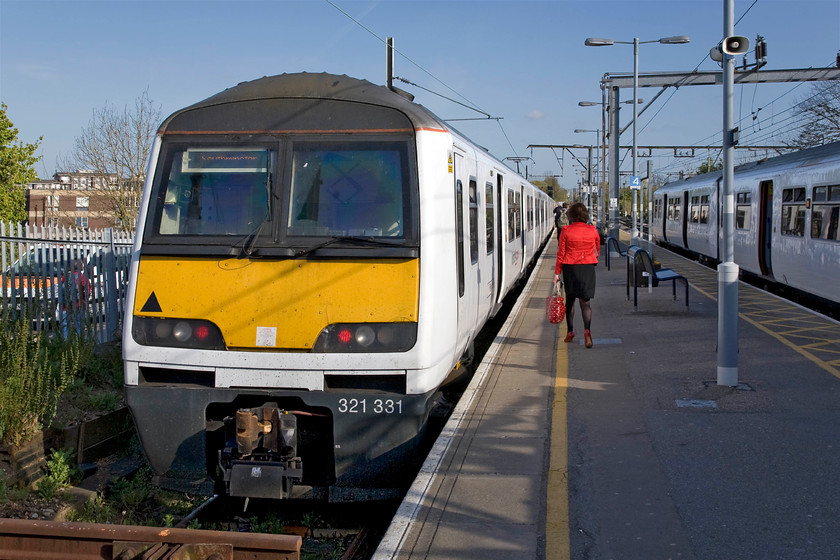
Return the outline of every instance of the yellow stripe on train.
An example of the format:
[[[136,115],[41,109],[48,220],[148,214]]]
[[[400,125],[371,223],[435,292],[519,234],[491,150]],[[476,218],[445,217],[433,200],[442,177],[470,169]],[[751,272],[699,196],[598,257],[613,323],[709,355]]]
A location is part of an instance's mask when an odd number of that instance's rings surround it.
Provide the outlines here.
[[[323,328],[331,323],[376,322],[417,322],[419,283],[419,259],[388,259],[356,261],[333,260],[321,261],[286,260],[282,261],[257,260],[156,257],[141,257],[133,313],[137,316],[210,320],[220,328],[228,347],[257,348],[257,327],[277,328],[276,349],[310,349]]]

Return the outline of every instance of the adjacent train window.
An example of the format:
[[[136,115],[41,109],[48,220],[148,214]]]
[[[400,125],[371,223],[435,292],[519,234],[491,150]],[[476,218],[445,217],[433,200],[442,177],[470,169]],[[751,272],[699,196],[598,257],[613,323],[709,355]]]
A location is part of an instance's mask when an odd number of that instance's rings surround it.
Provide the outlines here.
[[[781,232],[783,235],[804,236],[805,222],[805,187],[791,188],[783,189],[782,194]]]
[[[661,220],[662,216],[662,202],[664,202],[660,199],[655,199],[654,202],[654,219],[658,221],[659,220]]]
[[[830,186],[815,187],[812,192],[811,235],[812,238],[840,241],[840,228],[838,227],[840,220],[840,185]]]
[[[477,263],[478,259],[478,205],[479,207],[477,185],[475,180],[471,179],[469,183],[469,224],[470,246],[470,257],[473,264]]]
[[[495,217],[493,183],[487,182],[485,186],[485,201],[486,217],[485,221],[486,229],[486,246],[488,255],[494,251],[494,230],[495,226],[494,215]]]
[[[700,202],[699,223],[704,224],[708,224],[709,220],[710,199],[709,195],[701,195]]]
[[[681,202],[679,198],[668,199],[668,220],[673,221],[679,221],[681,213]]]
[[[736,194],[736,229],[749,229],[751,221],[751,192],[740,192]]]

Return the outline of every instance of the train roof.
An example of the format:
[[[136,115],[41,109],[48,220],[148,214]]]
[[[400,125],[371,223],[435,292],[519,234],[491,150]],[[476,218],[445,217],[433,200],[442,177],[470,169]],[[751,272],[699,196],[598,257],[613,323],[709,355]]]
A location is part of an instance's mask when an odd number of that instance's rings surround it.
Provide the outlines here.
[[[424,107],[385,87],[376,85],[367,81],[342,75],[304,72],[263,77],[255,80],[240,83],[197,103],[175,112],[164,121],[160,128],[159,133],[176,132],[189,122],[192,126],[195,121],[187,116],[201,109],[215,108],[252,101],[292,99],[304,100],[330,99],[391,108],[399,111],[408,117],[415,129],[426,128],[449,130],[447,125]],[[272,104],[266,104],[266,118],[270,119],[276,109]],[[218,110],[208,114],[213,115],[222,115]],[[209,128],[214,128],[213,123],[206,123]],[[208,119],[206,111],[203,119]]]
[[[756,172],[777,168],[791,168],[811,166],[826,162],[840,160],[840,142],[834,142],[825,145],[803,149],[771,158],[745,163],[735,167],[733,171],[737,174]],[[722,176],[722,171],[718,170],[667,183],[660,188],[680,186],[688,184],[715,182]]]

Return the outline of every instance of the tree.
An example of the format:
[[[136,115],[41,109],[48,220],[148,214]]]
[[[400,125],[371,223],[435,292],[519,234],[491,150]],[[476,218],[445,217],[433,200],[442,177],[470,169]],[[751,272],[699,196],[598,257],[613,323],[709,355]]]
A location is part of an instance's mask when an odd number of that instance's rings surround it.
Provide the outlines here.
[[[787,142],[791,147],[804,148],[816,146],[840,140],[840,82],[819,82],[811,86],[811,94],[797,104],[795,109],[798,114],[803,117],[803,124],[797,128],[798,132],[792,135]]]
[[[4,103],[0,105],[0,221],[22,222],[26,220],[25,201],[25,183],[38,179],[34,166],[42,157],[35,154],[43,137],[39,137],[38,141],[33,144],[25,144],[18,140],[18,131],[7,116],[7,107]]]
[[[133,111],[126,107],[121,111],[107,104],[101,109],[95,110],[87,126],[75,141],[73,151],[69,161],[63,162],[63,166],[92,171],[104,177],[116,176],[117,185],[105,181],[97,190],[108,202],[111,211],[123,224],[131,225],[136,222],[140,197],[145,177],[145,169],[156,131],[161,121],[161,107],[156,106],[145,91],[136,99]]]
[[[697,168],[697,174],[702,174],[722,169],[724,164],[721,162],[715,163],[711,157],[708,157],[706,161]]]

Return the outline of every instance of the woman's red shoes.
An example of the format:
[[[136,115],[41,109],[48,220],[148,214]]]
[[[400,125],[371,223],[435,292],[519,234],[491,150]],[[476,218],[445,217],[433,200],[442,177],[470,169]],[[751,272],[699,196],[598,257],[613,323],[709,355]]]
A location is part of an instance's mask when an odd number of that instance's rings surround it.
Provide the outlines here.
[[[584,333],[585,345],[586,348],[592,348],[593,346],[593,342],[592,337],[590,332],[587,328]]]
[[[573,341],[574,337],[575,336],[573,331],[569,331],[566,336],[564,340],[565,343],[569,343]]]

